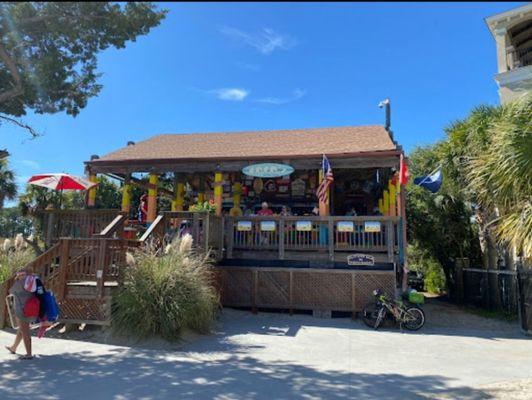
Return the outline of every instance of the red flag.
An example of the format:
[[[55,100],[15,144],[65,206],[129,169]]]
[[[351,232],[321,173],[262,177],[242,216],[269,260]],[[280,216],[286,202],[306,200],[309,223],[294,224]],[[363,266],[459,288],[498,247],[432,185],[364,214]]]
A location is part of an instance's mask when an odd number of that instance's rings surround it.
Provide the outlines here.
[[[408,168],[405,162],[403,154],[401,154],[400,159],[400,166],[399,181],[402,186],[406,185],[408,181],[409,175]]]

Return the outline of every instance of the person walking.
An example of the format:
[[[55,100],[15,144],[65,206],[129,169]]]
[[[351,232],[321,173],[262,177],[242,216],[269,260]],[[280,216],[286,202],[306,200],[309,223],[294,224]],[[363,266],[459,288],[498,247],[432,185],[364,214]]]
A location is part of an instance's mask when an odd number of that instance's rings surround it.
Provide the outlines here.
[[[13,354],[16,354],[16,351],[21,341],[23,341],[26,352],[26,354],[19,357],[20,359],[25,360],[33,359],[30,327],[30,323],[35,320],[35,317],[27,317],[24,313],[25,306],[28,301],[34,297],[35,285],[35,277],[29,274],[29,270],[20,270],[15,277],[15,282],[11,288],[10,291],[14,298],[14,310],[17,321],[18,327],[17,333],[14,342],[12,346],[6,346],[6,349]]]

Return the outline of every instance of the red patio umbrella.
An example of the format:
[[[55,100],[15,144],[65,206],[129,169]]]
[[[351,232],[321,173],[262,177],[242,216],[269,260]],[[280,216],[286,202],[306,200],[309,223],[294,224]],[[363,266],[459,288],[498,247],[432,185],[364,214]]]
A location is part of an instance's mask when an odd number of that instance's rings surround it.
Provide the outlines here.
[[[97,185],[99,183],[92,182],[84,178],[62,173],[56,173],[52,174],[40,174],[32,176],[27,183],[37,186],[43,187],[54,190],[60,190],[61,194],[60,209],[61,207],[63,190],[88,190]]]

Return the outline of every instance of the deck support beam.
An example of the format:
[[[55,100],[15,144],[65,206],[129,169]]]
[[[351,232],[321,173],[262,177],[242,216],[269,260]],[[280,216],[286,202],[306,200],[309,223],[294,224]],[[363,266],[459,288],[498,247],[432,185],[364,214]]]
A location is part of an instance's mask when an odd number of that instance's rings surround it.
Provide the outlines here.
[[[150,173],[149,178],[150,187],[148,191],[148,199],[147,222],[150,223],[154,221],[157,215],[157,195],[158,175],[154,173]]]
[[[214,201],[216,208],[216,215],[220,216],[221,215],[222,215],[222,182],[222,172],[220,171],[216,171],[214,175]]]

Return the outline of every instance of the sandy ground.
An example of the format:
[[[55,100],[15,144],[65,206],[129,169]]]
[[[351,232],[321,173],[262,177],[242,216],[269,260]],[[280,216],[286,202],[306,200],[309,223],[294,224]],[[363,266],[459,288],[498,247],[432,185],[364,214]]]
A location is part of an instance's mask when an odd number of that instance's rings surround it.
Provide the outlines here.
[[[172,344],[157,340],[134,344],[95,329],[47,338],[34,340],[36,360],[22,361],[0,350],[0,399],[212,399],[493,399],[532,400],[532,340],[521,335],[516,324],[502,322],[469,314],[442,303],[427,306],[427,325],[418,333],[403,333],[393,327],[376,332],[365,327],[361,322],[348,319],[318,319],[311,316],[262,313],[255,315],[245,311],[223,310],[215,335],[189,338],[184,343]],[[14,339],[10,331],[0,331],[0,346],[8,344]]]

